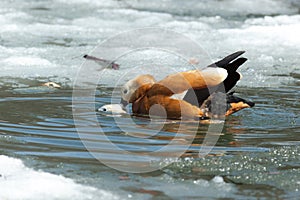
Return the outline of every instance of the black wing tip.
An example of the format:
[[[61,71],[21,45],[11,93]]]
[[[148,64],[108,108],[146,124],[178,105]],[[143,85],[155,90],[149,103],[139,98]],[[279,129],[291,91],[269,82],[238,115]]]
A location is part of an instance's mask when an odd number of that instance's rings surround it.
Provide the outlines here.
[[[230,62],[234,60],[246,52],[247,51],[245,51],[241,50],[243,51],[238,51],[231,54],[230,54],[223,59],[224,60],[228,60]]]
[[[244,62],[248,60],[248,59],[244,57],[241,57],[236,60],[243,60]]]
[[[246,52],[247,51],[242,50],[240,51],[238,51],[231,54],[225,57],[226,58],[234,58],[234,59],[240,56]]]
[[[238,51],[232,54],[237,54],[241,55],[245,53],[247,51],[244,50],[240,50],[242,51]]]
[[[236,52],[231,54],[227,56],[219,61],[213,64],[216,65],[218,67],[224,68],[237,58],[246,52],[244,51],[238,51]]]
[[[243,57],[241,57],[237,59],[230,63],[226,66],[222,67],[228,71],[233,72],[237,71],[238,68],[245,63],[248,59]]]

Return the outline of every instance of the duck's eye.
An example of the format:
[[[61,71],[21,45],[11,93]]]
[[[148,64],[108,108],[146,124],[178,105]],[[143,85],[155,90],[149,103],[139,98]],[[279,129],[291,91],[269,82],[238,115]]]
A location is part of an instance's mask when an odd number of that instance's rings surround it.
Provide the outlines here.
[[[102,111],[106,112],[108,110],[106,108],[102,108]]]
[[[128,90],[126,89],[124,89],[123,92],[125,94],[127,94]]]

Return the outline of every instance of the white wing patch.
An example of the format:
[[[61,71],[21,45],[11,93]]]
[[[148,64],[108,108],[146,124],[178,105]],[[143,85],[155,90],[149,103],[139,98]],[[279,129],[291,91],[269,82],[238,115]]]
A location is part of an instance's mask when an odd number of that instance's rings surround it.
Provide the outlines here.
[[[228,74],[226,70],[222,68],[221,68],[208,67],[202,70],[201,69],[201,73],[203,77],[207,84],[208,85],[216,85],[222,82],[227,78]]]
[[[179,100],[183,100],[183,99],[186,94],[188,90],[185,91],[181,93],[172,95],[170,98]]]

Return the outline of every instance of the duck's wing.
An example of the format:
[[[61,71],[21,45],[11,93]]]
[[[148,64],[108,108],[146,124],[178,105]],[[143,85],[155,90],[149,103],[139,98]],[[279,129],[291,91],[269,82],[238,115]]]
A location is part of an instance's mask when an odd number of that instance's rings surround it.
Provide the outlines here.
[[[184,100],[192,104],[197,106],[201,106],[206,99],[213,93],[218,91],[226,93],[232,89],[236,84],[241,77],[241,74],[236,71],[243,63],[247,61],[247,59],[242,57],[238,59],[238,57],[242,55],[246,51],[239,51],[234,53],[233,53],[219,61],[208,66],[208,68],[222,68],[226,70],[228,74],[228,75],[224,81],[220,84],[216,86],[208,87],[199,89],[195,89],[193,88],[188,90],[183,100]]]
[[[228,74],[226,69],[214,67],[208,67],[201,71],[197,70],[193,70],[185,72],[176,73],[168,76],[164,79],[156,83],[151,87],[147,93],[148,97],[159,95],[167,96],[171,96],[175,94],[178,94],[190,89],[195,90],[200,90],[205,88],[218,86],[221,83],[226,79]]]

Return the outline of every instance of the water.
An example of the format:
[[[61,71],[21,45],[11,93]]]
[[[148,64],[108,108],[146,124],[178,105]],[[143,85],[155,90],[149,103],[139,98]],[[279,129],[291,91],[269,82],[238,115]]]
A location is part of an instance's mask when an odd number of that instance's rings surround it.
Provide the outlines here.
[[[264,199],[277,198],[285,199],[298,197],[300,188],[300,150],[299,146],[300,108],[300,68],[299,64],[300,46],[300,18],[298,1],[277,1],[273,0],[253,1],[191,1],[184,3],[180,1],[92,1],[88,0],[18,1],[2,0],[0,11],[0,62],[2,69],[0,74],[0,192],[1,199],[177,199],[260,198]],[[83,137],[76,132],[72,112],[72,88],[77,72],[84,60],[82,56],[91,52],[97,44],[116,34],[130,29],[156,26],[164,27],[182,34],[199,43],[207,52],[213,61],[237,50],[246,50],[247,63],[239,70],[244,76],[236,88],[237,94],[255,102],[256,106],[252,109],[244,110],[227,118],[221,135],[216,145],[206,158],[198,158],[198,152],[209,125],[185,122],[180,129],[177,121],[167,121],[164,126],[158,119],[152,123],[144,119],[134,118],[135,126],[123,126],[125,133],[116,123],[116,119],[123,123],[129,115],[113,116],[97,113],[96,117],[108,139],[124,150],[135,152],[140,156],[133,157],[127,154],[123,155],[111,148],[97,127],[92,126],[93,119],[86,118],[83,124],[90,125],[88,131]],[[119,71],[105,69],[105,85],[97,87],[95,108],[111,102],[110,94],[115,83],[113,78],[126,74],[132,65],[145,65],[158,58],[167,63],[174,63],[173,55],[161,55],[151,51],[143,51],[120,58],[117,62],[122,65]],[[99,158],[109,164],[117,164],[129,169],[133,166],[145,164],[149,159],[155,161],[152,165],[168,166],[153,172],[138,174],[120,172],[102,164],[89,153],[84,146],[84,142],[89,142],[98,154]],[[148,153],[162,148],[174,138],[177,130],[185,130],[176,136],[178,145],[166,152],[150,155]],[[49,80],[61,84],[61,89],[40,86]],[[177,160],[176,155],[186,143],[192,143],[188,150]],[[188,66],[179,65],[177,61],[177,71],[187,70]],[[151,129],[163,129],[158,134],[152,135]],[[93,111],[81,114],[89,117]],[[160,70],[168,72],[168,68]]]

